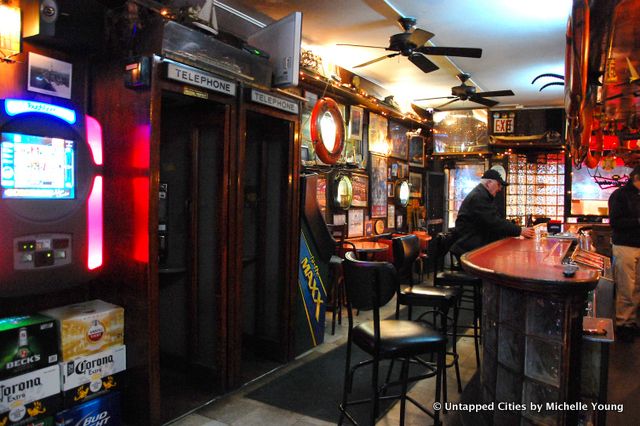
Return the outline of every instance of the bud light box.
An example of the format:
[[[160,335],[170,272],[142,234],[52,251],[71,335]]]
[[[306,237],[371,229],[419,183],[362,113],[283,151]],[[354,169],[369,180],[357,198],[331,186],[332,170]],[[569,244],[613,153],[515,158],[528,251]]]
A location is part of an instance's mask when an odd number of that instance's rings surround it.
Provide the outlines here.
[[[42,315],[26,315],[0,319],[0,380],[43,368],[58,363],[58,337],[56,324],[53,318]]]
[[[90,355],[124,343],[124,308],[101,300],[94,300],[86,302],[50,309],[42,313],[58,320],[60,333],[60,353],[62,361],[68,361],[77,357]]]
[[[61,412],[56,415],[56,426],[121,426],[121,415],[120,392],[113,392]]]
[[[70,407],[87,401],[109,392],[122,388],[124,379],[124,372],[126,368],[126,346],[121,346],[87,356],[60,363],[61,385],[64,407]]]
[[[36,420],[43,419],[57,412],[60,408],[60,374],[58,365],[55,365],[0,381],[0,424],[6,426],[26,426],[34,423],[37,424]]]

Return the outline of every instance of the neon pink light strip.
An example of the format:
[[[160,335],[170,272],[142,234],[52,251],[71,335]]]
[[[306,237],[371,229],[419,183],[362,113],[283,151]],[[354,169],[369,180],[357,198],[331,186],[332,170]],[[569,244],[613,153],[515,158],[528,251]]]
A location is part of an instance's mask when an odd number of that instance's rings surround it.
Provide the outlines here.
[[[87,208],[87,231],[88,239],[87,243],[88,249],[87,266],[90,271],[101,266],[103,262],[103,177],[99,175],[94,178],[93,186],[88,199]]]
[[[86,115],[86,133],[87,139],[94,161],[95,165],[103,165],[102,140],[102,131],[100,123],[94,118]]]

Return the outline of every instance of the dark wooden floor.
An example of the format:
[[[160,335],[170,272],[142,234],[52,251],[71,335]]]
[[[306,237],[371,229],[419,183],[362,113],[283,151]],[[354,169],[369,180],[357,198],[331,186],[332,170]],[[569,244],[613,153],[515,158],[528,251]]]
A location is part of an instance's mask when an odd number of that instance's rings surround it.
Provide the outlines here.
[[[640,336],[632,343],[615,342],[612,346],[610,352],[608,398],[610,403],[623,405],[623,411],[620,413],[613,411],[607,412],[607,420],[606,424],[610,426],[623,426],[639,424],[640,420]]]

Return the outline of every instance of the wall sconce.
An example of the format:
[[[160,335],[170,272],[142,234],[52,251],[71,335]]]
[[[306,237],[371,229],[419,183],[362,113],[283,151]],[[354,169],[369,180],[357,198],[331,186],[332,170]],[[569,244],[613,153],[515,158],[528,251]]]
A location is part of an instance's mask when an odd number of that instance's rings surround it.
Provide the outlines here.
[[[21,10],[17,7],[9,6],[9,3],[5,1],[0,1],[0,61],[13,62],[10,58],[20,53],[21,35]]]

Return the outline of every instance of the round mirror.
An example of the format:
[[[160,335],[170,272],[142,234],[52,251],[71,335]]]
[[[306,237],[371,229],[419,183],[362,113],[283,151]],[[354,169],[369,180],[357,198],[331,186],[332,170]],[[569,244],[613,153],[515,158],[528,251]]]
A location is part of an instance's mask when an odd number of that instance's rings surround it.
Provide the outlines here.
[[[347,210],[351,207],[353,196],[353,192],[352,183],[350,177],[346,175],[340,175],[336,177],[334,184],[334,205],[340,209]]]
[[[409,184],[406,180],[402,180],[396,184],[396,203],[402,207],[407,207],[410,197],[410,189]]]

